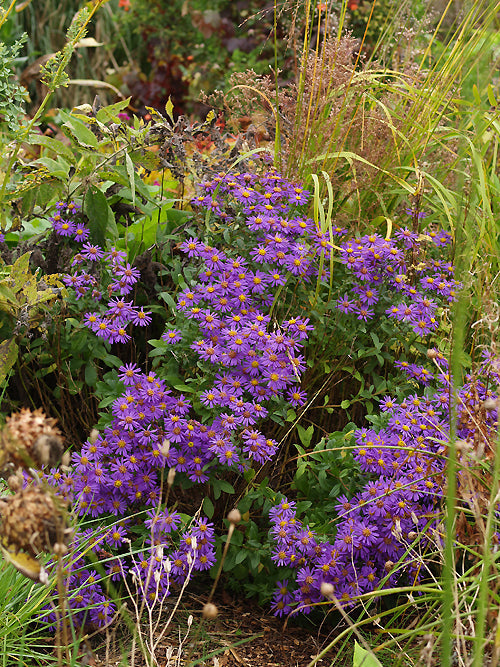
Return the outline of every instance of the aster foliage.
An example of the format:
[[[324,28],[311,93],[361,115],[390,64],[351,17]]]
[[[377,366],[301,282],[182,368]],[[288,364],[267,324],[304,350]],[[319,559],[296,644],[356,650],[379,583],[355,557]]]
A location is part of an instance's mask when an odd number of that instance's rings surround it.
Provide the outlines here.
[[[151,313],[134,305],[133,301],[124,298],[132,292],[140,277],[140,271],[126,261],[127,253],[113,247],[107,251],[88,240],[90,231],[83,221],[79,220],[80,205],[74,202],[57,202],[56,213],[50,218],[54,232],[60,237],[67,238],[81,245],[72,260],[73,271],[63,277],[64,285],[74,290],[76,300],[82,300],[85,311],[84,324],[100,338],[111,343],[125,343],[131,340],[130,331],[133,326],[144,327],[151,323]],[[88,310],[90,304],[94,306],[102,302],[104,294],[108,297],[107,303],[98,310]]]
[[[313,223],[295,213],[295,207],[306,201],[308,192],[285,181],[273,171],[259,182],[262,193],[249,186],[258,178],[249,174],[226,176],[204,186],[207,191],[218,187],[222,197],[231,197],[234,215],[249,191],[254,202],[246,230],[252,236],[255,220],[261,214],[269,234],[245,258],[192,238],[179,245],[191,264],[198,265],[198,278],[178,296],[177,308],[182,330],[168,328],[163,337],[166,355],[175,355],[174,343],[182,344],[186,327],[195,340],[187,346],[198,356],[208,377],[216,382],[197,397],[203,408],[204,422],[194,417],[192,403],[183,395],[173,394],[166,381],[154,372],[142,373],[137,365],[126,363],[117,373],[126,390],[112,403],[110,424],[99,437],[86,442],[80,452],[73,454],[71,475],[53,469],[48,480],[82,517],[104,519],[103,529],[93,529],[94,553],[99,559],[104,553],[122,555],[134,522],[129,515],[151,507],[145,526],[152,532],[144,550],[119,566],[111,559],[114,578],[129,570],[151,602],[171,592],[171,581],[178,588],[196,571],[209,569],[215,562],[213,526],[204,519],[196,519],[189,530],[180,525],[180,516],[162,505],[166,471],[174,471],[196,484],[212,481],[226,468],[241,474],[254,465],[260,465],[274,457],[278,443],[264,436],[257,426],[268,414],[270,401],[300,405],[306,400],[299,383],[305,364],[301,350],[312,327],[305,318],[289,318],[277,325],[269,312],[275,297],[287,280],[306,281],[315,274],[314,262],[320,250],[316,239],[308,239]],[[107,289],[108,294],[117,291],[117,297],[108,301],[106,314],[86,313],[85,322],[95,333],[111,342],[123,342],[112,329],[125,328],[135,306],[122,300],[138,277],[118,250],[107,251],[86,242],[86,228],[71,217],[79,214],[77,204],[59,205],[53,220],[54,230],[84,243],[72,262],[78,268],[85,262],[108,263],[112,280]],[[73,555],[69,587],[79,592],[71,599],[78,623],[84,623],[84,608],[96,609],[89,618],[92,624],[107,623],[113,607],[103,613],[100,586],[78,553]],[[74,288],[78,299],[88,295],[96,301],[102,296],[97,277],[84,270],[64,279]],[[206,203],[213,210],[214,192]],[[273,222],[271,210],[280,210]],[[228,222],[220,210],[217,216]]]
[[[327,269],[335,251],[351,276],[353,297],[339,298],[338,309],[367,321],[378,310],[411,326],[419,337],[438,328],[437,309],[453,299],[456,286],[451,265],[434,258],[415,264],[417,253],[422,251],[424,239],[402,229],[392,241],[372,235],[334,245],[334,237],[346,237],[344,228],[325,234],[302,212],[310,194],[272,170],[260,174],[242,173],[219,174],[203,185],[193,204],[205,211],[205,239],[191,236],[176,246],[185,257],[177,300],[165,296],[175,316],[160,339],[153,342],[155,371],[143,372],[135,363],[126,363],[117,371],[124,390],[112,403],[106,428],[72,455],[72,473],[51,470],[49,481],[82,518],[96,520],[93,528],[78,535],[68,574],[71,607],[79,624],[106,625],[116,611],[83,555],[89,544],[96,558],[106,561],[111,579],[121,580],[128,574],[151,606],[188,582],[195,572],[211,569],[215,562],[216,535],[212,524],[198,513],[190,520],[165,504],[165,480],[182,479],[184,484],[214,484],[229,473],[237,477],[276,458],[279,446],[262,432],[263,419],[304,405],[307,397],[301,386],[308,337],[314,328],[309,319],[293,315],[293,309],[314,289],[317,280],[326,285],[331,279]],[[276,546],[272,558],[278,567],[290,568],[298,586],[294,593],[283,580],[273,602],[277,614],[296,608],[307,612],[321,598],[321,583],[334,584],[336,596],[346,602],[362,592],[393,583],[403,573],[416,579],[424,574],[408,550],[412,533],[425,532],[436,503],[436,481],[443,472],[440,460],[444,447],[436,442],[447,417],[447,405],[414,395],[401,404],[385,400],[387,425],[379,431],[363,429],[357,433],[355,458],[370,484],[354,500],[338,499],[339,523],[335,540],[328,543],[295,516],[294,503],[285,500],[271,512]],[[115,248],[104,249],[92,243],[77,203],[58,203],[52,222],[55,233],[80,245],[72,261],[73,272],[63,278],[85,310],[84,324],[108,344],[128,342],[132,327],[149,325],[152,314],[136,307],[129,296],[141,273],[127,262],[127,254]],[[174,390],[168,369],[182,361],[186,389],[190,389],[187,369],[196,368],[196,389],[190,399]],[[139,551],[128,548],[143,512],[149,536]],[[434,377],[426,367],[398,361],[411,377],[428,384]],[[448,234],[431,232],[428,238],[438,247],[449,242]]]
[[[387,396],[381,403],[381,429],[358,429],[353,436],[356,445],[352,453],[365,479],[364,485],[353,497],[339,496],[330,532],[318,534],[297,517],[296,503],[285,498],[270,511],[273,560],[280,568],[286,568],[287,579],[278,582],[273,598],[274,613],[279,616],[291,613],[309,613],[314,605],[333,597],[346,607],[353,606],[361,595],[402,584],[415,585],[433,575],[433,567],[444,539],[443,512],[443,489],[446,479],[446,462],[450,439],[450,380],[446,359],[438,350],[428,350],[436,371],[434,391],[424,395],[412,394],[399,401]],[[457,439],[460,444],[457,483],[461,519],[458,524],[457,543],[473,550],[477,548],[477,534],[474,528],[478,505],[485,496],[490,474],[480,468],[478,461],[484,456],[488,462],[493,459],[498,424],[496,388],[500,386],[499,363],[490,355],[486,355],[476,372],[467,375],[456,400]],[[496,533],[494,543],[500,540]]]

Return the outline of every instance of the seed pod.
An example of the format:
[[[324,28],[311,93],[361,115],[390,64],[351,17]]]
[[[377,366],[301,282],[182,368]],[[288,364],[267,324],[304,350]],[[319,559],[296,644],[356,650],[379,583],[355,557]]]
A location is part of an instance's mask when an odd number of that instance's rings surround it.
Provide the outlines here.
[[[13,414],[7,418],[5,427],[0,435],[0,468],[4,468],[9,464],[26,469],[35,466],[41,467],[45,465],[54,466],[59,460],[63,452],[63,443],[61,433],[56,426],[56,421],[48,417],[39,409],[32,411],[28,409],[23,409],[19,412]]]
[[[54,545],[62,540],[64,522],[62,514],[51,495],[39,486],[30,486],[20,490],[14,495],[9,497],[2,508],[0,530],[0,541],[11,550],[18,551],[22,550],[34,556],[42,552],[52,552]]]

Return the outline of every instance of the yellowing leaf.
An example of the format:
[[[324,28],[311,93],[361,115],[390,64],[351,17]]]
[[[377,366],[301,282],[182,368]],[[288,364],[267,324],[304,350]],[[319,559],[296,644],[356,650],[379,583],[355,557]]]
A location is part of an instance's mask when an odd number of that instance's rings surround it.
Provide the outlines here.
[[[13,547],[8,545],[4,540],[0,545],[0,546],[4,559],[10,563],[20,572],[25,576],[35,581],[41,581],[42,568],[41,564],[32,556],[24,552],[18,551]]]

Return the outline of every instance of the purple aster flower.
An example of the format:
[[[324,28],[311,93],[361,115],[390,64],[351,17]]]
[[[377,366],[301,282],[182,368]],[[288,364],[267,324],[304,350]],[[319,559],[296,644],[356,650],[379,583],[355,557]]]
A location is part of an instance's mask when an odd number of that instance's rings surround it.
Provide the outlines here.
[[[64,219],[60,218],[59,220],[53,220],[53,228],[55,232],[59,235],[64,237],[68,237],[73,235],[75,231],[75,224],[71,221]],[[59,216],[54,216],[55,219]]]
[[[99,246],[88,243],[84,243],[80,252],[83,257],[91,261],[95,261],[99,260],[103,258],[105,253]]]
[[[307,400],[307,396],[306,392],[301,390],[300,387],[292,387],[287,394],[287,399],[289,403],[295,407],[300,407],[304,405]]]
[[[140,309],[136,310],[132,318],[132,324],[135,326],[147,326],[151,323],[152,319],[151,315],[151,311],[144,312],[143,306]]]
[[[78,223],[74,229],[74,241],[82,243],[87,240],[90,234],[90,230],[82,223]]]
[[[166,342],[172,344],[179,342],[182,338],[182,335],[180,330],[169,330],[164,333],[161,338]]]

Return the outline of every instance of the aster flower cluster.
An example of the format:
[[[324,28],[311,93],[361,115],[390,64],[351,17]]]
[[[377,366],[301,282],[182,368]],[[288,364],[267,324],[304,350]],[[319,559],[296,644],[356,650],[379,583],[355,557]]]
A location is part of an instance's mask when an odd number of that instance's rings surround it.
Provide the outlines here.
[[[293,581],[279,581],[272,601],[274,613],[280,615],[298,612],[308,613],[313,605],[325,600],[323,584],[328,584],[328,590],[344,605],[352,605],[356,597],[381,587],[390,587],[399,582],[416,583],[428,573],[425,554],[433,550],[437,541],[441,541],[442,489],[445,482],[445,462],[449,439],[449,419],[450,382],[445,357],[435,349],[428,353],[438,370],[436,377],[436,393],[431,397],[413,394],[401,401],[387,397],[380,403],[386,426],[377,431],[364,427],[353,434],[356,444],[354,456],[367,480],[365,485],[353,498],[337,497],[336,535],[333,541],[326,541],[297,518],[295,503],[285,498],[270,511],[273,561],[292,572]],[[496,397],[489,387],[500,386],[499,363],[487,357],[476,373],[467,376],[458,396],[457,411],[458,438],[476,451],[489,449],[491,457],[498,424]],[[471,510],[479,494],[470,494],[470,478],[463,473],[471,463],[461,458],[461,471],[457,477],[458,489],[464,508]],[[486,401],[492,402],[487,411],[482,408]]]
[[[234,172],[227,174],[220,174],[201,185],[203,191],[192,203],[203,207],[227,223],[239,223],[242,216],[246,236],[249,230],[256,235],[250,255],[252,262],[267,270],[268,276],[263,285],[259,281],[252,291],[257,294],[263,293],[266,287],[284,285],[290,276],[300,276],[305,281],[318,274],[319,256],[329,257],[332,250],[332,243],[329,235],[320,231],[313,221],[300,213],[300,207],[308,202],[310,193],[302,187],[289,182],[273,169],[261,175]],[[209,269],[218,268],[208,265]],[[254,271],[258,277],[260,271]]]
[[[385,239],[377,234],[369,234],[354,240],[347,240],[341,243],[341,261],[348,269],[354,280],[351,294],[346,294],[337,301],[340,312],[353,314],[358,320],[368,321],[374,317],[377,306],[387,306],[384,313],[391,319],[409,325],[417,336],[425,336],[439,327],[437,309],[455,300],[458,284],[453,277],[453,265],[440,259],[425,259],[425,244],[431,243],[436,247],[449,245],[451,238],[447,232],[430,230],[421,235],[403,227],[395,232],[394,239]]]
[[[140,277],[140,271],[128,263],[126,252],[112,248],[106,252],[99,246],[88,241],[89,229],[83,224],[75,220],[80,208],[74,201],[69,203],[59,202],[56,205],[57,212],[51,219],[54,231],[60,236],[71,237],[82,244],[81,248],[72,259],[73,272],[63,276],[63,281],[66,286],[73,289],[77,300],[87,297],[92,302],[101,302],[104,290],[108,298],[105,309],[98,311],[90,311],[85,314],[84,324],[99,337],[112,343],[125,343],[130,340],[129,325],[144,327],[151,323],[151,313],[133,304],[133,300],[124,298],[131,293]]]
[[[89,228],[79,219],[81,211],[81,206],[77,203],[73,201],[67,203],[61,201],[56,203],[56,213],[48,219],[52,222],[52,228],[56,234],[62,237],[70,238],[79,243],[84,243],[89,238],[90,232]]]

